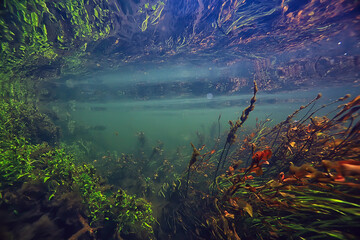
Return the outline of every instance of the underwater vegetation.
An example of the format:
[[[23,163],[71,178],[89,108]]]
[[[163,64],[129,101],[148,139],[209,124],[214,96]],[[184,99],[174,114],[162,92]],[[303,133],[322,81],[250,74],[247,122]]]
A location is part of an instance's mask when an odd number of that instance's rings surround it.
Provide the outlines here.
[[[349,81],[356,80],[359,64],[358,55],[336,56],[326,54],[315,60],[310,53],[300,59],[294,58],[289,61],[282,62],[279,58],[275,60],[273,54],[268,54],[274,49],[278,52],[296,50],[313,43],[320,44],[343,31],[349,31],[345,38],[356,36],[359,29],[359,19],[357,15],[359,5],[357,1],[342,0],[336,2],[315,0],[298,3],[297,1],[238,1],[228,0],[221,2],[213,0],[200,1],[196,0],[178,1],[142,0],[127,1],[111,0],[87,0],[83,1],[69,0],[8,0],[0,2],[0,75],[1,97],[23,97],[34,98],[28,91],[34,87],[43,90],[38,82],[51,82],[55,79],[80,76],[91,73],[95,70],[105,73],[131,62],[149,60],[158,63],[169,60],[173,55],[181,58],[186,54],[208,57],[210,52],[215,62],[224,62],[229,66],[244,58],[252,62],[256,71],[255,79],[260,87],[270,90],[281,88],[286,82],[307,83],[314,77],[334,77],[334,72],[349,76]],[[228,80],[244,84],[244,78],[233,77]],[[228,54],[222,54],[225,48]],[[234,62],[233,56],[239,59]]]
[[[247,126],[257,105],[257,91],[290,90],[317,87],[329,82],[341,85],[349,83],[358,88],[360,63],[359,50],[359,1],[343,0],[274,1],[198,0],[2,0],[0,4],[0,239],[115,239],[227,239],[357,239],[360,222],[360,96],[347,95],[320,106],[321,93],[277,124],[269,117],[254,120],[255,128],[251,129]],[[255,79],[252,97],[237,119],[229,119],[229,130],[220,129],[221,113],[208,132],[204,129],[196,132],[196,138],[170,152],[165,151],[166,142],[149,140],[145,132],[139,129],[133,154],[107,150],[106,142],[96,142],[96,136],[114,131],[104,123],[86,126],[75,120],[76,101],[105,101],[129,98],[145,100],[152,94],[160,99],[179,96],[179,101],[188,94],[208,95],[208,103],[216,104],[213,98],[225,94],[241,93],[251,84],[249,79]],[[106,85],[99,77],[110,72],[126,72],[128,65],[142,81],[125,89]],[[178,72],[170,74],[172,63],[184,68],[194,64],[196,73],[183,72],[192,81],[184,82]],[[166,70],[166,81],[143,84],[142,76]],[[90,107],[90,111],[105,115],[112,107]],[[201,76],[202,67],[214,77],[214,81]],[[117,128],[113,134],[119,139],[124,135]],[[120,77],[113,82],[120,85],[127,79]],[[60,101],[67,101],[68,107],[62,107]],[[227,102],[213,110],[228,106]],[[46,109],[49,102],[56,106]]]
[[[268,119],[256,123],[256,129],[242,138],[232,138],[234,125],[230,120],[230,130],[223,140],[224,144],[234,148],[232,152],[225,148],[208,151],[204,145],[198,149],[192,144],[193,152],[187,169],[183,175],[182,181],[186,181],[185,189],[178,192],[177,204],[171,202],[163,209],[164,213],[160,221],[162,230],[196,239],[357,239],[357,229],[360,219],[359,190],[360,164],[359,160],[360,152],[360,123],[358,119],[360,96],[351,99],[349,94],[325,105],[315,108],[316,101],[323,96],[319,94],[306,105],[301,107],[283,121],[273,127],[267,127]],[[319,111],[340,103],[337,108],[320,117],[314,115]],[[301,111],[305,112],[299,120],[293,120]],[[223,160],[225,167],[218,167]],[[217,170],[224,169],[219,176]],[[210,182],[212,173],[215,180]],[[188,178],[191,170],[193,178]],[[255,101],[251,101],[250,110]],[[341,104],[344,100],[348,103]]]
[[[360,164],[360,124],[359,120],[360,96],[353,98],[347,95],[319,107],[317,103],[323,96],[319,94],[307,104],[298,108],[283,121],[274,126],[270,117],[260,122],[257,118],[255,128],[244,131],[243,127],[256,104],[257,86],[254,82],[254,92],[249,104],[236,121],[229,121],[230,129],[222,133],[219,122],[221,115],[213,125],[208,139],[198,131],[196,144],[191,143],[192,153],[188,154],[187,149],[180,147],[171,155],[164,151],[164,143],[159,141],[152,147],[143,131],[137,133],[138,144],[133,155],[114,152],[98,153],[97,161],[84,160],[90,155],[75,153],[82,149],[89,154],[92,143],[78,140],[72,146],[60,141],[61,131],[48,116],[40,112],[34,105],[16,100],[0,101],[0,197],[1,239],[49,239],[166,239],[170,238],[214,239],[357,239],[357,227],[360,222],[359,188]],[[316,116],[321,111],[324,116]]]
[[[47,135],[37,129],[46,123],[49,127],[45,129],[52,133],[56,129],[46,117],[41,114],[34,108],[22,102],[12,101],[8,103],[2,100],[0,104],[0,191],[1,239],[83,239],[84,235],[92,239],[99,235],[103,239],[152,239],[154,221],[151,204],[144,199],[128,194],[123,190],[109,185],[103,180],[91,164],[80,164],[69,154],[59,147],[49,145],[54,139],[47,139]],[[41,119],[44,121],[34,121]]]
[[[359,120],[360,96],[353,97],[346,95],[323,105],[318,104],[323,94],[319,94],[306,104],[301,106],[281,122],[273,125],[269,115],[265,120],[256,120],[255,129],[243,129],[256,105],[256,82],[253,96],[237,120],[229,121],[230,129],[222,133],[216,121],[213,127],[211,137],[205,138],[201,133],[197,132],[198,141],[194,140],[187,148],[178,148],[172,155],[164,151],[164,143],[160,141],[151,146],[144,132],[137,132],[138,143],[134,154],[126,154],[114,152],[105,152],[93,163],[97,171],[110,185],[120,187],[153,203],[153,227],[153,237],[157,239],[294,239],[357,239],[357,227],[360,222],[360,167],[360,137],[360,125]],[[93,231],[101,237],[101,228]]]
[[[162,14],[166,1],[133,1],[135,2],[92,0],[87,1],[67,0],[50,1],[44,0],[23,0],[19,1],[9,0],[1,2],[0,7],[1,14],[0,21],[0,70],[0,84],[3,88],[2,97],[11,94],[7,92],[17,84],[34,84],[33,79],[42,80],[57,77],[62,73],[69,75],[87,72],[85,66],[97,68],[101,66],[100,61],[93,61],[92,54],[97,55],[106,48],[106,53],[112,53],[127,43],[135,32],[144,32],[148,25],[157,25]],[[125,56],[121,54],[121,61],[125,60]],[[119,61],[115,60],[112,65]]]

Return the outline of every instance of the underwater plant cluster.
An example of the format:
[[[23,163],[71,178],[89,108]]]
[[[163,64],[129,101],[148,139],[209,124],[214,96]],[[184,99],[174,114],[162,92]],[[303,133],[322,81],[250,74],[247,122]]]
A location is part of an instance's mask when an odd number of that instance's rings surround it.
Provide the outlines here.
[[[359,239],[360,213],[360,103],[359,87],[360,59],[360,2],[351,0],[262,0],[2,0],[0,4],[0,240],[44,240],[53,239],[84,240],[115,240],[190,239],[198,240],[307,239],[352,240]]]
[[[50,136],[55,137],[59,129],[47,117],[32,106],[23,102],[13,101],[9,102],[1,101],[0,112],[1,131],[0,136],[0,202],[1,228],[0,239],[83,239],[83,235],[87,234],[92,237],[98,236],[104,239],[116,238],[121,239],[120,235],[125,235],[129,239],[139,239],[150,238],[153,234],[154,219],[152,212],[151,204],[144,199],[127,194],[124,190],[110,185],[100,176],[92,165],[77,162],[75,158],[62,148],[54,145],[53,138],[47,138]],[[43,128],[44,124],[49,128]],[[41,127],[42,131],[38,131]]]
[[[165,239],[169,237],[179,239],[186,237],[192,239],[314,239],[318,238],[335,239],[356,239],[357,226],[360,221],[359,188],[360,123],[358,117],[360,98],[347,95],[321,106],[315,104],[323,95],[318,95],[306,105],[301,106],[280,123],[271,125],[272,120],[268,118],[262,121],[256,120],[255,128],[242,131],[243,125],[255,107],[257,87],[254,82],[254,94],[249,105],[235,123],[229,120],[230,130],[221,132],[219,124],[218,134],[205,138],[198,134],[198,143],[191,145],[193,150],[190,156],[180,147],[171,159],[164,153],[162,141],[150,149],[144,132],[138,132],[138,144],[135,154],[108,153],[89,164],[79,160],[71,151],[76,148],[62,144],[62,148],[49,137],[60,131],[48,117],[29,104],[13,100],[9,102],[2,101],[0,110],[1,130],[1,175],[0,195],[1,239],[58,239]],[[38,126],[48,125],[49,135],[38,131]],[[317,112],[329,109],[323,116],[316,116]],[[307,220],[310,215],[313,221]],[[299,120],[292,120],[297,116]]]

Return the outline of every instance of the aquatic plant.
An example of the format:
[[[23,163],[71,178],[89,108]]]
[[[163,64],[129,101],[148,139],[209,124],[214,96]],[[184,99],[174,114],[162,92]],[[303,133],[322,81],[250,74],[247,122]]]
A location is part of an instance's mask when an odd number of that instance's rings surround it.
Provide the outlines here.
[[[237,131],[243,124],[247,119],[249,114],[254,108],[254,104],[256,101],[256,94],[258,90],[256,82],[254,80],[254,92],[253,96],[250,101],[250,104],[247,108],[246,107],[242,113],[241,117],[235,123],[235,124],[231,121],[229,121],[230,126],[230,130],[228,134],[227,138],[222,151],[215,171],[214,176],[213,185],[214,183],[213,190],[213,194],[214,192],[215,186],[215,182],[219,168],[219,167],[222,163],[222,167],[224,167],[225,162],[231,146],[235,141],[237,136],[236,133]]]
[[[284,121],[271,128],[265,125],[270,119],[260,122],[253,132],[235,142],[236,150],[230,153],[226,172],[217,176],[214,183],[210,182],[206,173],[216,170],[217,162],[210,158],[208,162],[204,161],[198,149],[193,151],[199,159],[190,161],[194,174],[193,188],[186,187],[184,195],[176,195],[183,200],[172,201],[164,209],[164,214],[161,219],[165,232],[175,230],[194,238],[221,239],[242,239],[301,238],[314,239],[318,238],[337,239],[356,238],[356,225],[360,222],[359,190],[360,186],[358,181],[360,176],[359,162],[360,126],[358,115],[360,101],[358,96],[321,117],[314,116],[321,109],[325,109],[333,104],[348,100],[350,96],[348,95],[316,108],[314,102],[322,96],[320,94],[305,106],[299,108]],[[292,121],[292,117],[313,105],[298,121]],[[215,185],[217,190],[212,197],[202,188],[205,184],[211,190]],[[316,221],[308,222],[309,214]],[[249,154],[251,161],[248,165],[245,160],[249,159]]]
[[[10,141],[11,136],[16,136],[25,138],[32,143],[41,143],[45,141],[52,145],[58,141],[60,133],[60,129],[55,125],[47,115],[43,114],[33,105],[22,101],[14,100],[7,101],[3,100],[0,100],[0,120],[2,123],[0,137],[5,143],[8,137]]]
[[[114,232],[124,237],[131,235],[140,239],[152,238],[154,221],[151,205],[143,199],[127,194],[122,190],[113,191],[98,174],[94,167],[89,164],[80,164],[70,155],[62,149],[51,146],[45,142],[41,144],[31,144],[22,134],[26,135],[28,129],[22,118],[16,119],[19,110],[24,109],[25,103],[16,103],[16,107],[11,108],[8,103],[2,102],[0,109],[0,124],[1,128],[0,139],[0,205],[4,204],[4,209],[9,208],[22,209],[20,203],[22,198],[28,196],[28,202],[29,206],[41,204],[44,211],[44,215],[48,214],[51,218],[56,216],[46,212],[48,207],[65,208],[61,212],[70,214],[63,216],[64,226],[71,229],[66,219],[69,218],[82,224],[83,228],[74,234],[70,239],[76,239],[87,232],[96,234],[106,222],[111,221],[117,224],[113,228]],[[24,221],[27,219],[24,213]],[[11,210],[8,214],[12,215]]]
[[[118,233],[129,234],[134,234],[134,233],[142,239],[147,238],[153,234],[153,227],[155,220],[152,214],[152,210],[151,205],[146,200],[141,198],[136,198],[135,196],[127,195],[122,189],[116,193],[114,200],[115,200],[114,206],[119,209],[112,213],[116,215],[116,220],[119,224],[117,225],[117,229]]]
[[[193,147],[193,152],[189,163],[188,166],[188,171],[187,169],[188,174],[187,175],[186,186],[186,190],[185,197],[187,197],[188,188],[189,184],[190,170],[191,166],[197,161],[199,160],[197,159],[200,155],[200,153],[198,149],[191,143],[192,149]]]
[[[277,155],[273,156],[270,162],[278,163],[269,168],[269,173],[275,169],[278,174],[280,172],[278,179],[280,183],[272,182],[271,181],[262,186],[246,185],[243,187],[258,199],[265,203],[267,207],[262,209],[268,209],[275,203],[270,201],[273,197],[281,195],[280,200],[274,205],[280,207],[284,210],[288,207],[294,207],[299,211],[291,214],[292,221],[297,217],[301,218],[301,214],[321,215],[316,218],[322,219],[322,223],[316,224],[309,228],[302,226],[301,220],[296,223],[287,222],[287,217],[278,218],[277,221],[285,220],[289,227],[284,223],[281,224],[281,230],[285,225],[288,230],[292,229],[300,237],[310,236],[327,237],[342,239],[349,233],[342,233],[336,225],[341,222],[334,221],[331,211],[327,210],[332,209],[336,212],[341,215],[348,215],[354,221],[358,221],[358,210],[352,208],[358,196],[351,190],[357,186],[349,179],[345,180],[349,183],[338,182],[344,178],[340,177],[338,171],[336,176],[331,174],[331,170],[323,171],[331,162],[322,159],[346,159],[355,157],[358,154],[355,145],[358,144],[358,137],[348,134],[358,132],[358,126],[354,125],[347,128],[347,131],[341,130],[335,131],[343,124],[343,120],[355,117],[354,113],[356,109],[357,102],[356,98],[343,107],[332,119],[320,118],[313,118],[309,117],[311,123],[305,126],[300,123],[290,123],[286,124],[287,130],[281,138],[280,146],[285,143],[287,147],[280,147],[281,150],[277,150]],[[293,163],[290,164],[289,176],[287,179],[281,171],[286,169],[280,167],[288,161],[284,161],[284,158],[294,162],[305,163],[300,167],[295,167]],[[338,136],[344,134],[343,140],[349,144],[348,146],[336,144],[328,149],[326,142],[334,141],[334,136]],[[357,176],[357,172],[348,173],[350,172],[342,172],[347,176]],[[277,134],[278,125],[269,133]],[[359,162],[344,161],[344,164],[356,164]],[[342,148],[344,150],[335,154],[334,149],[338,149]],[[287,234],[280,230],[280,234],[276,231],[276,235]],[[269,227],[279,229],[273,225],[273,220]],[[337,100],[342,101],[349,97],[348,96]],[[339,169],[340,166],[335,165],[335,169]],[[311,210],[307,210],[308,206],[312,206]],[[342,211],[351,211],[346,214]],[[278,160],[280,155],[283,160]],[[261,216],[268,216],[266,213]],[[348,189],[343,187],[348,185]],[[313,211],[311,214],[307,211]],[[328,230],[319,230],[323,228]],[[351,141],[347,142],[350,137]]]
[[[153,25],[155,25],[159,23],[162,12],[163,11],[165,6],[166,0],[164,2],[162,1],[158,1],[154,4],[150,5],[150,3],[149,2],[145,3],[142,7],[140,5],[138,12],[141,14],[145,13],[145,19],[143,20],[140,28],[142,32],[146,31],[148,27],[148,23],[150,23]]]
[[[64,0],[51,2],[43,0],[30,1],[26,0],[22,1],[16,1],[10,0],[1,2],[2,14],[0,18],[0,38],[1,42],[0,49],[0,67],[1,71],[0,78],[0,83],[2,87],[1,96],[12,97],[23,100],[28,93],[33,97],[35,87],[37,86],[34,81],[42,80],[46,77],[56,77],[61,69],[69,73],[73,73],[83,71],[87,47],[90,43],[107,38],[113,28],[113,18],[112,18],[109,4],[104,1],[80,1]],[[23,85],[22,90],[12,87],[15,85]]]

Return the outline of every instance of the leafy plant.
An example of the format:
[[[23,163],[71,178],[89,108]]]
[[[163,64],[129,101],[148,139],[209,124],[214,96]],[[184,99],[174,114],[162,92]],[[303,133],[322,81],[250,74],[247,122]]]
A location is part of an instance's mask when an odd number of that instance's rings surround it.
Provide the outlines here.
[[[120,234],[124,235],[135,233],[143,239],[153,235],[153,228],[154,220],[152,213],[151,205],[143,199],[127,194],[123,190],[115,191],[111,190],[111,186],[105,184],[92,165],[86,164],[77,164],[75,159],[63,149],[51,146],[45,142],[41,144],[31,144],[22,134],[26,135],[28,131],[27,125],[23,121],[27,119],[27,115],[19,117],[20,113],[24,111],[25,104],[20,102],[10,104],[3,102],[0,105],[0,126],[1,130],[0,137],[0,197],[3,192],[10,192],[17,191],[24,184],[42,185],[46,187],[47,204],[61,200],[70,193],[76,193],[81,197],[83,208],[78,210],[90,219],[90,226],[97,228],[101,226],[107,221],[113,221],[117,223],[117,227],[116,231]]]

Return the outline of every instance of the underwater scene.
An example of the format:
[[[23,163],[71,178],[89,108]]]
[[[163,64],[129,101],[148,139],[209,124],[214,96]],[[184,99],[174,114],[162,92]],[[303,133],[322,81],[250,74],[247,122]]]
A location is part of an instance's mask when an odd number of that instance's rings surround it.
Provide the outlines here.
[[[0,8],[0,240],[180,240],[327,239],[360,239],[360,1],[353,0],[56,0],[1,0]]]

